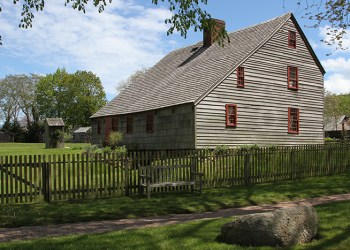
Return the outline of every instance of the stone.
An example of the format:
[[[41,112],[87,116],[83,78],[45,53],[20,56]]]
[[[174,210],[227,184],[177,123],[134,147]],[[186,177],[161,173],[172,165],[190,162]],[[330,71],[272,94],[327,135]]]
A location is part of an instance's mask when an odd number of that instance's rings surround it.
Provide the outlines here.
[[[239,217],[234,221],[223,225],[221,229],[221,233],[216,240],[220,242],[231,244],[236,244],[246,246],[279,246],[284,247],[291,246],[296,244],[310,242],[316,235],[318,227],[318,218],[315,209],[311,206],[296,206],[298,207],[286,208],[277,210],[270,212],[247,215]]]

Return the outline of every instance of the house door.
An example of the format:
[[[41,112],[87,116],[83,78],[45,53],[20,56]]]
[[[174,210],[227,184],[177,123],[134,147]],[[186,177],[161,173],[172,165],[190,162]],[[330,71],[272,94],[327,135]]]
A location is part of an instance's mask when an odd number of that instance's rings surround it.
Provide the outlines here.
[[[111,117],[106,117],[105,120],[105,140],[106,144],[107,144],[109,140],[109,136],[111,131],[112,125],[112,121]]]

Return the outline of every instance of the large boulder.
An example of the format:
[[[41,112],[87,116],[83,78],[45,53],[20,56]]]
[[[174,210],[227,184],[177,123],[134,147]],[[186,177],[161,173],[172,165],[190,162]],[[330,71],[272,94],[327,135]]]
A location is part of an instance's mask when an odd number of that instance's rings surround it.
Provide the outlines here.
[[[262,213],[242,216],[237,219],[222,226],[221,230],[221,234],[217,237],[217,241],[232,244],[237,244],[247,246],[291,246],[300,243],[305,243],[311,241],[317,232],[318,226],[318,218],[315,209],[311,206],[299,206],[296,207],[280,209],[272,212]]]

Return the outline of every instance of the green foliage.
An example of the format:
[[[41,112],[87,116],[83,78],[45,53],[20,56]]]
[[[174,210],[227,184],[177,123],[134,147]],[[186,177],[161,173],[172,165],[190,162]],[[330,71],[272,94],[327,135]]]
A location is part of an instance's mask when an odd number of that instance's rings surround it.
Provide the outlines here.
[[[109,135],[108,141],[108,145],[113,149],[115,149],[118,144],[123,140],[123,134],[121,132],[117,131],[112,131]]]
[[[343,47],[343,38],[347,30],[350,26],[349,18],[350,6],[350,1],[346,1],[342,0],[338,1],[331,0],[321,1],[313,1],[310,5],[307,0],[299,0],[298,4],[300,5],[303,1],[305,5],[306,17],[317,22],[313,27],[318,29],[324,22],[328,22],[329,24],[327,28],[327,34],[330,39],[322,40],[325,44],[330,45],[336,44],[338,49],[344,50],[349,48]]]
[[[115,148],[114,153],[116,153],[117,156],[127,156],[128,152],[128,151],[125,145],[118,147]]]
[[[69,132],[64,132],[63,141],[66,142],[71,142],[73,137],[73,135]]]
[[[340,116],[344,115],[349,116],[350,116],[350,94],[342,94],[338,95],[330,92],[329,91],[325,91],[324,102],[324,124],[326,124],[332,122],[336,123]]]
[[[214,152],[213,150],[215,156],[221,156],[226,154],[228,149],[230,148],[226,145],[217,145],[214,150]]]
[[[337,142],[337,140],[333,138],[327,137],[323,140],[327,143],[332,142]]]
[[[49,74],[42,78],[37,84],[36,93],[37,103],[40,115],[42,118],[59,117],[63,119],[67,127],[87,126],[90,125],[90,116],[100,109],[106,102],[106,98],[101,81],[98,77],[91,72],[79,71],[73,74],[67,73],[65,69],[59,69],[53,74]]]

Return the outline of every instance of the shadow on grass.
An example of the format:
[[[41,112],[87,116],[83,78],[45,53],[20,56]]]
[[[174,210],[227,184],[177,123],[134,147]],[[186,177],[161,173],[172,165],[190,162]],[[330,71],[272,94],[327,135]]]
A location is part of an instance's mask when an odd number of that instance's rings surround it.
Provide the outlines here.
[[[215,210],[232,207],[242,207],[252,205],[272,204],[283,201],[301,199],[309,197],[314,197],[333,194],[346,193],[350,193],[350,174],[344,175],[309,178],[293,181],[278,182],[228,188],[207,189],[203,191],[202,195],[192,194],[187,190],[152,194],[150,201],[146,198],[135,195],[128,197],[120,197],[104,199],[96,199],[84,200],[77,202],[59,202],[32,204],[6,205],[0,206],[0,227],[12,227],[88,221],[131,218],[184,213],[196,213]]]

